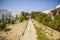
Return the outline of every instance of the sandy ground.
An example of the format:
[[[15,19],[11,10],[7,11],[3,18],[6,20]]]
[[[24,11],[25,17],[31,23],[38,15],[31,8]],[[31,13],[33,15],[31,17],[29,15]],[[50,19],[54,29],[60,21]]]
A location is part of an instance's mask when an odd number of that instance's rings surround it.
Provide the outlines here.
[[[35,25],[33,25],[31,20],[29,20],[28,25],[24,34],[24,36],[20,39],[23,40],[37,40],[36,37],[36,32],[34,26]]]
[[[49,27],[37,22],[38,21],[33,20],[33,22],[37,27],[41,27],[44,31],[45,35],[46,33],[47,38],[49,38],[51,40],[51,39],[54,40],[60,40],[60,32],[53,29]]]
[[[44,31],[45,35],[46,33],[47,38],[55,40],[60,40],[60,32],[57,31],[53,29],[42,24],[37,22],[38,21],[32,20],[35,22],[32,23],[31,19],[30,21],[29,19],[28,23],[27,25],[27,21],[26,21],[12,25],[7,26],[7,28],[11,29],[7,32],[0,31],[0,40],[37,40],[37,37],[35,29],[33,23],[34,24],[38,27],[41,27]],[[24,33],[24,34],[23,35],[23,33]]]
[[[0,40],[20,40],[21,37],[27,25],[27,21],[26,21],[19,23],[7,26],[7,28],[11,29],[7,32],[0,32]]]

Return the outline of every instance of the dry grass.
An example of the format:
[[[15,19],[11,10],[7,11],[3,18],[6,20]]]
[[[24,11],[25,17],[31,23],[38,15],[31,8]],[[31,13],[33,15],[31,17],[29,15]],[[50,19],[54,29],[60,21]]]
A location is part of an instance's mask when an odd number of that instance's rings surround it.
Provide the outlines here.
[[[26,27],[27,23],[27,21],[23,22],[12,25],[7,26],[7,28],[12,29],[6,32],[0,32],[0,40],[19,40],[22,35],[22,34],[24,31]]]
[[[39,30],[42,31],[47,37],[49,40],[59,40],[60,39],[60,32],[57,31],[36,21],[33,22],[34,25],[36,26],[37,28],[41,28],[42,30]],[[43,30],[43,31],[42,31]],[[39,32],[38,33],[39,33]]]

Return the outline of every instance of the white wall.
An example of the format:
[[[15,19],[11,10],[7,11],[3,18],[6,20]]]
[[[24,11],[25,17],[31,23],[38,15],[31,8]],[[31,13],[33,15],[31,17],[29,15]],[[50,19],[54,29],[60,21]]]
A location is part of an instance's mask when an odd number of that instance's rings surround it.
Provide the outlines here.
[[[7,10],[6,9],[4,10],[0,10],[0,19],[2,19],[2,15],[4,14],[4,19],[5,19],[7,18],[5,17],[10,18],[9,16],[12,14]],[[6,15],[7,15],[7,16],[6,17]]]

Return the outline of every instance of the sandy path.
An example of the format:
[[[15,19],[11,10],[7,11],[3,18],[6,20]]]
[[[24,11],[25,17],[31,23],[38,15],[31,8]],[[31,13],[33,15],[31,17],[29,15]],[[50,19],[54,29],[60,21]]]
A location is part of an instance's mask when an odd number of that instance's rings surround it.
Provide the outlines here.
[[[20,39],[23,40],[36,40],[36,32],[31,20],[29,20],[26,30],[22,38]]]

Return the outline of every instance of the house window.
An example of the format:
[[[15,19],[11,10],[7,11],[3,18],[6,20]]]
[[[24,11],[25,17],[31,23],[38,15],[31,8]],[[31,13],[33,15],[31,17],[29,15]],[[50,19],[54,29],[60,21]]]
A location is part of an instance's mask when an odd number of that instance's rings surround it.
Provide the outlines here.
[[[4,19],[4,14],[2,14],[2,19]]]
[[[9,15],[9,18],[11,18],[11,15]]]

